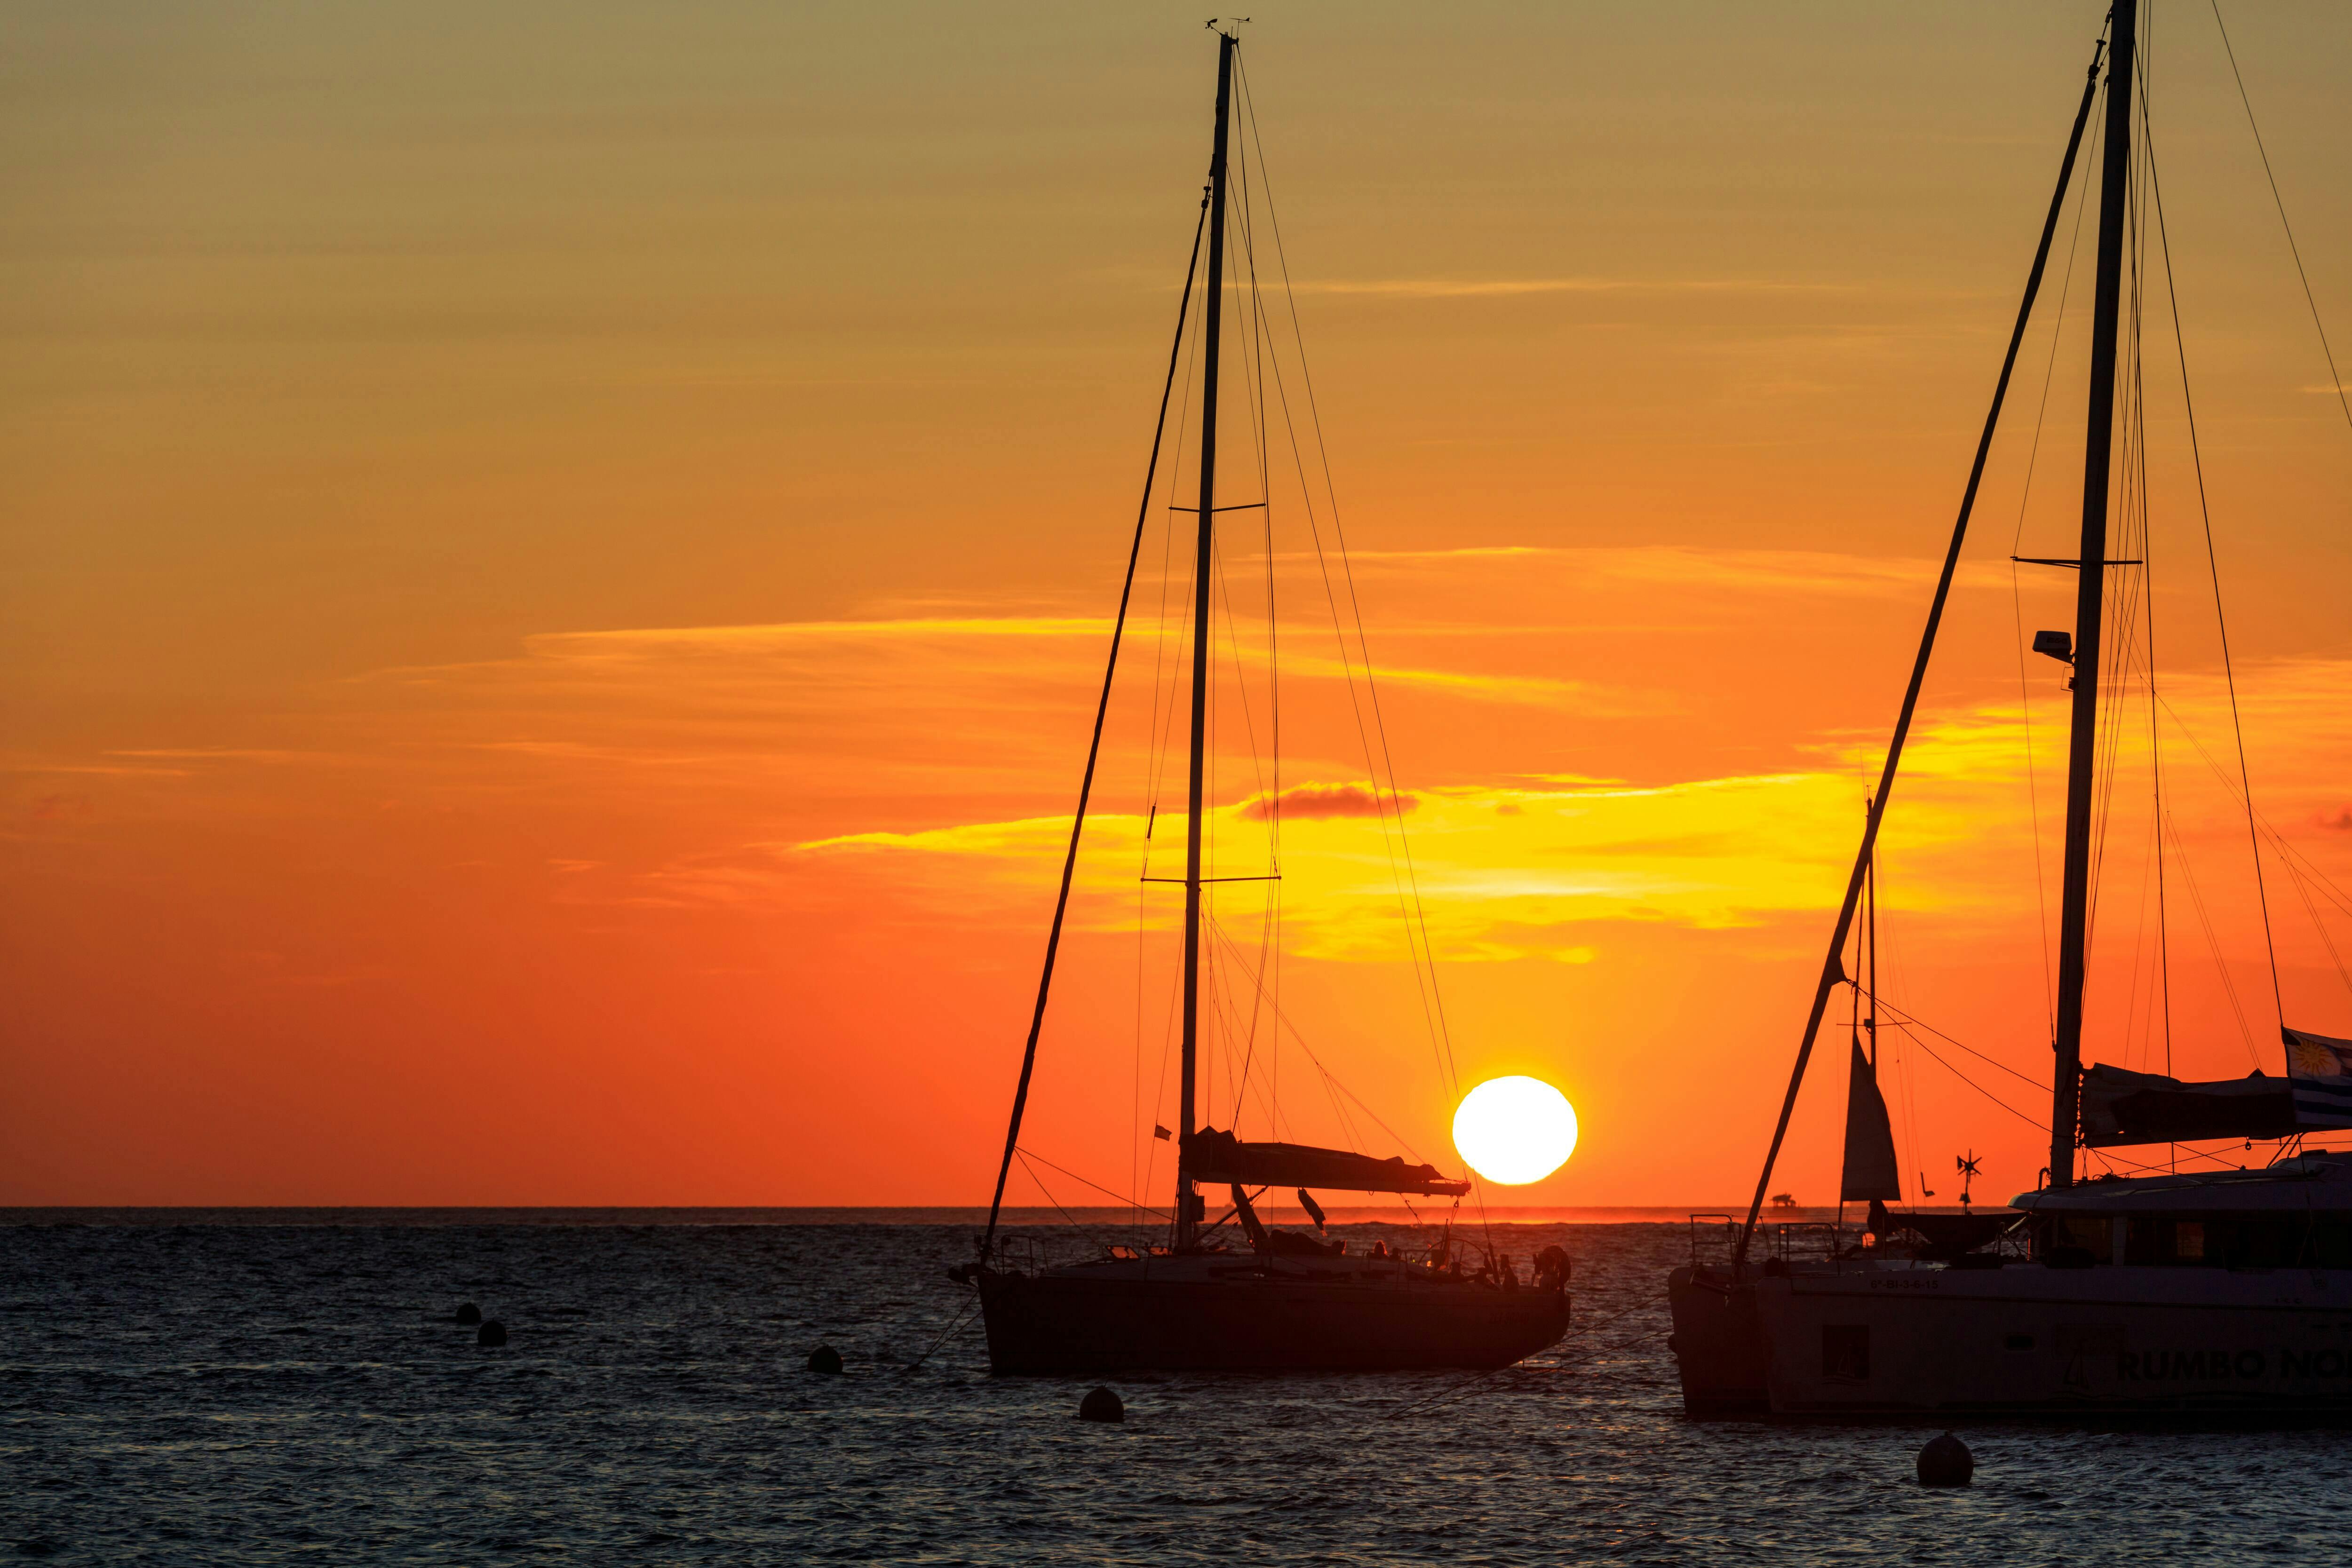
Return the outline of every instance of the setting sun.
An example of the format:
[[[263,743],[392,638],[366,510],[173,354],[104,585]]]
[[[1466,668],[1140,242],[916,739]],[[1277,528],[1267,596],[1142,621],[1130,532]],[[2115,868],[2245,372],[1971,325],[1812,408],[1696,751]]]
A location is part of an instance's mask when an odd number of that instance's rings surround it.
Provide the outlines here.
[[[1556,1087],[1530,1076],[1510,1076],[1482,1082],[1465,1096],[1453,1121],[1454,1147],[1481,1176],[1502,1185],[1525,1185],[1542,1179],[1566,1163],[1578,1139],[1578,1121],[1572,1106]]]

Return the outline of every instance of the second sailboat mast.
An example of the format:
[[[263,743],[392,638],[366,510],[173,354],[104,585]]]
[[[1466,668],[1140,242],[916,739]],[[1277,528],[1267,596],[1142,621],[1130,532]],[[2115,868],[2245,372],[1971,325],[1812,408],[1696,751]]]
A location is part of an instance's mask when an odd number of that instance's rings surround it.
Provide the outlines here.
[[[1206,739],[1220,345],[1223,278],[1228,131],[1235,37],[1221,32],[1209,217],[1209,256],[1205,294],[1203,373],[1194,587],[1182,998],[1179,1166],[1176,1201],[1176,1245],[1181,1250],[1193,1242],[1199,1220],[1184,1150],[1195,1131]]]
[[[2116,378],[2129,164],[2132,143],[2131,89],[2136,63],[2136,0],[2115,0],[2111,18],[2105,151],[2097,250],[2075,631],[2055,1038],[2049,1180],[2053,1189],[2071,1186],[2078,1108],[2096,748],[2097,696],[2102,670],[2101,641]]]

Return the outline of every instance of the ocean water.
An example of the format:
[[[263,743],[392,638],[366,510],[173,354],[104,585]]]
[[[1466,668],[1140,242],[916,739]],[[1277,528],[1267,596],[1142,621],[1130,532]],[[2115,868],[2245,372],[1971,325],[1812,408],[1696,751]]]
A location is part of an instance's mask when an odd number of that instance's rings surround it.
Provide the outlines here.
[[[948,1266],[971,1255],[968,1224],[602,1223],[348,1213],[332,1223],[26,1223],[0,1227],[0,1553],[61,1563],[2000,1563],[2341,1562],[2352,1557],[2352,1433],[1990,1426],[1961,1429],[1978,1457],[1977,1485],[1960,1492],[1919,1490],[1913,1458],[1935,1427],[1802,1427],[1685,1420],[1668,1354],[1662,1277],[1687,1250],[1682,1226],[1651,1223],[1496,1226],[1496,1244],[1521,1260],[1556,1242],[1576,1260],[1576,1326],[1562,1345],[1500,1375],[1121,1377],[1124,1425],[1075,1420],[1087,1380],[994,1379]],[[508,1346],[483,1350],[450,1316],[467,1300],[509,1327]],[[843,1376],[803,1370],[819,1343],[843,1353]],[[1047,1247],[1079,1244],[1066,1228],[1029,1228]]]

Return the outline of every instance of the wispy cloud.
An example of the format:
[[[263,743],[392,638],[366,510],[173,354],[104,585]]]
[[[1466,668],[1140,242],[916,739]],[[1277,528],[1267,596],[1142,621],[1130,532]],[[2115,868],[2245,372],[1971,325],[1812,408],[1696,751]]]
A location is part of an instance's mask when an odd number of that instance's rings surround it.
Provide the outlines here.
[[[1665,711],[1668,704],[1663,696],[1628,692],[1592,684],[1542,676],[1382,665],[1369,671],[1375,685],[1420,689],[1476,702],[1515,705],[1578,712],[1588,716],[1625,716]],[[1284,658],[1282,668],[1287,676],[1328,679],[1361,678],[1366,670],[1337,659],[1293,656]]]
[[[1871,556],[1837,552],[1755,549],[1708,549],[1673,546],[1587,547],[1489,546],[1435,550],[1352,551],[1349,560],[1360,569],[1373,570],[1454,566],[1472,570],[1547,570],[1565,579],[1599,580],[1765,593],[1863,596],[1916,593],[1933,582],[1941,562],[1925,558]],[[1962,586],[2008,588],[2006,571],[1989,563],[1965,562],[1955,578]],[[1286,552],[1276,559],[1284,565],[1313,571],[1320,569],[1312,552]]]
[[[1378,818],[1391,810],[1401,813],[1412,811],[1421,804],[1420,798],[1412,792],[1400,792],[1392,800],[1364,783],[1302,784],[1275,794],[1270,792],[1253,796],[1238,808],[1238,814],[1246,820],[1265,821],[1279,818],[1295,821],[1348,818]]]
[[[1706,931],[1752,926],[1833,906],[1861,830],[1861,765],[1874,761],[1884,733],[1822,737],[1802,768],[1647,783],[1567,776],[1419,788],[1409,798],[1415,884],[1441,955],[1471,959],[1525,956],[1563,942],[1589,949],[1612,923],[1662,923]],[[1994,703],[1923,716],[1883,850],[1899,873],[1892,906],[1972,928],[2011,930],[2034,897],[2034,819],[2026,799],[2029,734],[2016,705]],[[1281,794],[1283,912],[1295,950],[1317,957],[1380,961],[1395,956],[1396,873],[1370,788],[1317,780]],[[1070,821],[1060,816],[837,835],[796,845],[793,856],[835,858],[847,878],[886,877],[905,906],[950,921],[992,918],[1014,901],[1045,897]],[[2180,728],[2168,735],[2167,799],[2188,844],[2205,841],[2196,823],[2214,824],[2203,886],[2218,917],[2245,892],[2233,886],[2234,779],[2205,771],[2189,740],[2211,749],[2228,724],[2228,695],[2218,678],[2189,675],[2170,686]],[[2343,698],[2352,665],[2314,661],[2241,674],[2241,703],[2264,733],[2305,737],[2326,750],[2352,742]],[[1133,878],[1147,845],[1141,819],[1118,815],[1090,823],[1076,916],[1083,929],[1133,928]],[[1264,870],[1272,840],[1229,832],[1219,835],[1220,871]],[[2273,805],[2330,832],[2352,832],[2352,807],[2303,797]],[[1264,791],[1222,810],[1230,821],[1265,822],[1275,815]],[[2146,762],[2126,745],[2116,756],[2120,779]],[[1171,843],[1181,819],[1160,817],[1159,839]],[[2112,877],[2137,876],[2120,851]]]
[[[1097,637],[1108,635],[1111,621],[1099,617],[1041,617],[935,616],[881,620],[803,622],[689,627],[612,630],[537,634],[524,640],[528,649],[552,653],[592,649],[664,650],[699,647],[731,650],[820,641],[921,641],[963,637],[1024,638]]]
[[[152,747],[110,749],[105,756],[153,759],[266,763],[269,764],[336,760],[333,754],[273,748],[228,747],[177,748]]]
[[[1292,287],[1296,293],[1333,296],[1363,296],[1415,298],[1493,298],[1550,294],[1800,293],[1813,294],[1843,291],[1853,286],[1813,282],[1743,278],[1689,279],[1557,277],[1484,279],[1433,277],[1371,279],[1325,279],[1296,282]]]

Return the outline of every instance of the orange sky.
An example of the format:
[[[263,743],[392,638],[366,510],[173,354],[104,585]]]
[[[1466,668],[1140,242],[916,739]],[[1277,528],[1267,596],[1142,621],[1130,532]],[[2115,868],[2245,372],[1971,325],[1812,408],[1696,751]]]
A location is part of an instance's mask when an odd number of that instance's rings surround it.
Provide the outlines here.
[[[0,930],[0,1203],[984,1203],[1097,679],[1206,149],[1214,52],[1197,16],[1139,8],[79,8],[19,20],[1,122],[6,923]],[[1261,8],[1245,44],[1456,1061],[1559,1082],[1579,1107],[1580,1152],[1506,1202],[1716,1204],[1745,1196],[1783,1081],[2098,20],[2097,5],[1979,7]],[[2158,157],[2258,804],[2311,862],[2352,889],[2352,447],[2210,17],[2161,2],[2148,26]],[[2022,362],[1920,730],[1886,834],[1885,989],[1892,1001],[2028,1077],[2047,1079],[2029,739],[2053,905],[2063,675],[2016,635],[2071,617],[2070,587],[2005,557],[2066,553],[2079,483],[2086,231],[2028,506],[2021,506],[2065,238]],[[2278,1071],[2168,319],[2150,318],[2147,439],[2170,862],[2174,1062],[2185,1074]],[[1171,889],[1138,899],[1162,539],[1156,522],[1028,1146],[1119,1191],[1136,1178],[1162,1060]],[[1379,828],[1361,815],[1295,813],[1284,831],[1282,1007],[1309,1050],[1421,1156],[1445,1159],[1449,1108],[1404,952]],[[2228,16],[2319,308],[2352,346],[2352,15],[2320,5]],[[1236,524],[1227,555],[1238,643],[1255,645],[1267,582],[1283,609],[1284,786],[1363,776],[1304,517],[1279,488],[1268,540]],[[2161,1062],[2147,1009],[2150,838],[2143,727],[2126,733],[2102,885],[2094,1057]],[[1985,1192],[2006,1196],[2043,1163],[2040,1134],[1913,1049],[1890,1071],[1898,1147],[1948,1198],[1950,1155],[1989,1150]],[[2352,1036],[2352,994],[2294,883],[2270,862],[2286,1010],[2292,1022]],[[1843,1033],[1828,1039],[1778,1186],[1833,1191]],[[1216,835],[1236,875],[1263,858],[1248,800],[1269,781],[1221,695]],[[1297,1040],[1261,1047],[1286,1130],[1314,1142],[1348,1133]],[[1221,891],[1220,926],[1254,950],[1263,891]],[[2037,1092],[1947,1050],[2012,1106],[2040,1115]]]

